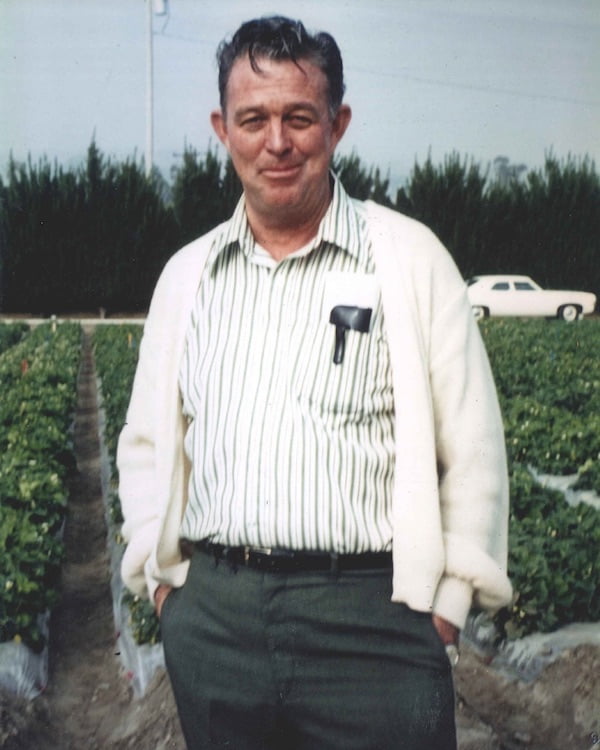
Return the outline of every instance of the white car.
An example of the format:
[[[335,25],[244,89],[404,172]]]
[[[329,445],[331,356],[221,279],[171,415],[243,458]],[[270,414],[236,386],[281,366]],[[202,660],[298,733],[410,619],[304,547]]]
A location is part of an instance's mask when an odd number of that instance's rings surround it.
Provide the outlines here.
[[[549,290],[543,289],[528,276],[516,275],[481,275],[467,280],[469,298],[474,314],[477,319],[489,316],[528,316],[557,317],[567,321],[573,321],[595,310],[596,296],[591,293],[576,291]]]

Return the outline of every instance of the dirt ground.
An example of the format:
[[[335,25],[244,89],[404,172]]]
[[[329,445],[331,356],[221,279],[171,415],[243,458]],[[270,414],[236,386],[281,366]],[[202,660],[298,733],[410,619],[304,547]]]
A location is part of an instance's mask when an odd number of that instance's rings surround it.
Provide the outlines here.
[[[185,750],[168,681],[164,673],[158,673],[143,699],[135,698],[116,653],[101,484],[95,373],[89,338],[86,334],[75,434],[78,473],[71,485],[70,511],[65,534],[67,558],[64,568],[62,601],[52,618],[51,629],[49,686],[43,695],[30,702],[0,692],[0,748],[14,750]],[[481,652],[464,644],[461,660],[455,672],[459,750],[590,750],[598,741],[594,732],[600,733],[600,647],[586,644],[563,652],[534,682],[525,682],[492,668]]]

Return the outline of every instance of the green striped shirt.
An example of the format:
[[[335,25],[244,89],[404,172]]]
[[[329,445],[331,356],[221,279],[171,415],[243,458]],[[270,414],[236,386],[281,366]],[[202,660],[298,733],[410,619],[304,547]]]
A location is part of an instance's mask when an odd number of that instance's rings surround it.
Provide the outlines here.
[[[185,447],[192,464],[188,504],[180,533],[192,541],[207,538],[224,544],[344,552],[391,549],[391,503],[394,459],[394,412],[391,371],[380,296],[376,285],[367,229],[359,208],[336,180],[331,204],[312,243],[278,262],[256,244],[247,222],[243,199],[212,249],[193,309],[180,376],[184,412],[189,422]],[[333,364],[335,326],[328,321],[332,307],[339,304],[373,308],[369,333],[347,330],[342,364]]]

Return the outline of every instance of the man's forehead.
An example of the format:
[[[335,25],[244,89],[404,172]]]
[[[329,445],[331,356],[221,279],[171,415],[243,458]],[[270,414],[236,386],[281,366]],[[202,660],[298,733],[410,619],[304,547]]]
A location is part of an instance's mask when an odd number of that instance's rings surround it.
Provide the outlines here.
[[[273,60],[269,58],[258,58],[255,70],[247,56],[237,59],[232,67],[226,89],[226,97],[230,105],[232,95],[240,106],[248,106],[252,100],[259,100],[265,95],[274,95],[282,99],[288,94],[292,98],[296,98],[300,101],[315,101],[315,98],[327,98],[327,78],[318,66],[306,59],[301,59],[296,62],[289,60]]]
[[[291,81],[303,82],[316,81],[326,84],[326,76],[320,68],[307,58],[301,58],[297,60],[281,59],[273,59],[265,56],[255,58],[253,63],[247,54],[236,59],[232,66],[228,81],[228,87],[237,80],[244,79],[244,83],[254,80],[258,82],[273,78],[285,78]]]

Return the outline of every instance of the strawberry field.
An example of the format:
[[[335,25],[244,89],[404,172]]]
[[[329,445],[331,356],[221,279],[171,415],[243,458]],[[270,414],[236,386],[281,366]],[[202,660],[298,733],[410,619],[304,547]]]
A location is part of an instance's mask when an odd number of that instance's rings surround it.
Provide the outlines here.
[[[541,485],[531,473],[571,477],[572,488],[600,495],[600,357],[600,325],[595,321],[584,320],[573,326],[547,321],[495,320],[481,322],[481,329],[495,375],[504,418],[511,479],[511,503],[509,571],[515,590],[514,605],[500,612],[495,620],[501,636],[516,638],[536,631],[546,632],[572,622],[600,620],[600,607],[598,550],[600,546],[600,510],[586,503],[568,504],[563,493]],[[112,453],[120,426],[123,422],[135,366],[139,329],[103,328],[96,333],[96,359],[103,385],[108,427],[107,439]],[[139,642],[155,642],[159,637],[158,627],[149,604],[133,597],[130,601],[132,629]]]
[[[480,323],[498,387],[504,417],[511,478],[511,504],[509,571],[515,590],[514,603],[495,617],[500,637],[517,638],[533,632],[548,632],[571,622],[588,622],[600,619],[598,550],[600,546],[600,358],[600,323],[586,320],[573,325],[544,321],[491,320]],[[22,640],[35,650],[43,647],[44,637],[38,626],[40,615],[52,608],[59,595],[57,583],[62,551],[61,532],[67,501],[66,479],[72,464],[70,420],[74,409],[80,334],[78,325],[49,323],[30,332],[23,326],[0,326],[0,384],[2,395],[0,410],[0,641]],[[102,404],[105,415],[105,438],[112,476],[108,500],[113,541],[119,545],[120,512],[114,459],[118,435],[123,424],[137,358],[141,326],[97,326],[94,341],[96,365],[102,388]],[[161,637],[149,603],[128,596],[131,630],[137,643],[154,643]],[[571,490],[567,500],[564,493],[538,482],[540,474],[566,478]]]
[[[511,482],[511,506],[509,544],[509,572],[515,591],[514,604],[497,615],[497,623],[508,637],[519,637],[534,632],[546,632],[572,622],[600,620],[600,568],[598,551],[600,547],[600,513],[597,501],[600,493],[600,327],[597,321],[587,320],[572,326],[546,321],[491,320],[483,323],[481,328],[494,371],[504,417]],[[570,505],[563,493],[540,485],[532,476],[532,470],[537,474],[571,477]],[[587,496],[592,503],[576,502]]]
[[[71,425],[75,404],[80,345],[79,325],[50,323],[40,326],[30,333],[25,325],[9,325],[0,327],[0,488],[0,642],[9,641],[23,642],[35,652],[44,647],[44,636],[41,626],[42,617],[59,600],[58,579],[63,553],[62,532],[67,506],[66,476],[73,468]]]

